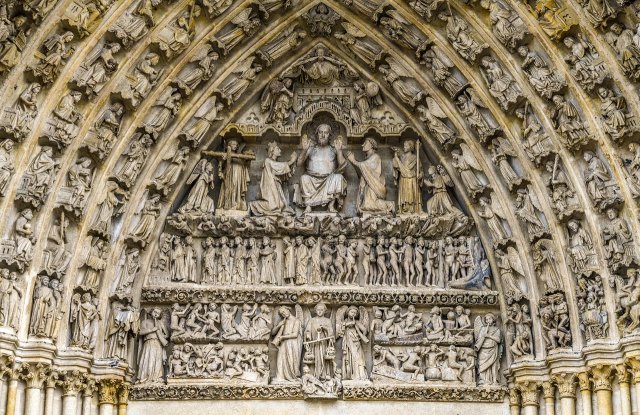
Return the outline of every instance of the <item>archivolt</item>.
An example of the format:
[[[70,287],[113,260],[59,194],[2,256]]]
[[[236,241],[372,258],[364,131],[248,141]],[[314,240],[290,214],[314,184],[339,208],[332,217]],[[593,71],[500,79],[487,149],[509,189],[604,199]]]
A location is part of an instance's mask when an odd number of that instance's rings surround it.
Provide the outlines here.
[[[622,146],[636,140],[635,132],[615,142],[605,130],[598,102],[576,79],[563,57],[568,52],[558,39],[551,39],[525,5],[519,2],[505,2],[525,23],[531,34],[525,44],[548,57],[553,70],[563,75],[567,83],[565,96],[575,104],[590,132],[591,142],[569,150],[553,124],[553,103],[536,92],[521,67],[522,59],[502,45],[493,34],[487,13],[479,4],[451,1],[449,10],[441,4],[441,11],[451,11],[466,20],[473,35],[488,45],[488,51],[517,83],[523,92],[518,107],[526,107],[535,115],[553,145],[552,155],[546,159],[564,167],[580,206],[568,217],[559,216],[549,187],[549,173],[528,159],[519,123],[513,115],[514,106],[505,112],[493,97],[481,68],[460,57],[447,39],[446,29],[435,17],[430,21],[423,19],[405,2],[387,1],[379,11],[395,10],[405,20],[404,27],[411,27],[443,51],[473,89],[514,149],[520,171],[530,184],[527,188],[538,199],[564,280],[565,294],[573,305],[570,312],[574,352],[579,352],[586,343],[579,328],[582,323],[576,301],[577,277],[563,255],[570,245],[567,223],[572,218],[579,220],[592,237],[598,266],[594,272],[603,278],[609,321],[616,321],[615,291],[608,287],[618,269],[607,268],[609,261],[600,229],[609,222],[594,206],[583,175],[584,165],[581,161],[584,150],[595,151],[610,168],[611,174],[621,191],[620,213],[629,219],[634,235],[640,231],[634,188],[640,177],[628,174],[621,160],[629,157]],[[132,187],[122,215],[115,223],[108,263],[99,295],[103,315],[107,314],[112,287],[110,276],[115,276],[125,243],[124,237],[149,193],[147,188],[171,146],[201,105],[233,72],[237,64],[274,39],[295,23],[305,26],[302,16],[322,1],[314,0],[277,11],[263,21],[254,35],[246,38],[227,57],[221,54],[213,77],[184,100],[179,114],[153,146],[143,169]],[[511,191],[491,159],[491,153],[476,135],[447,93],[436,85],[431,71],[419,62],[416,52],[393,40],[374,17],[366,16],[336,0],[325,0],[326,4],[404,66],[423,89],[439,103],[465,143],[477,157],[492,189],[491,198],[501,205],[527,273],[530,300],[533,307],[544,294],[544,288],[537,276],[536,259],[528,240],[527,226],[520,221],[514,205],[517,186]],[[60,166],[50,187],[49,196],[34,218],[37,239],[33,259],[23,275],[28,287],[18,337],[27,341],[30,299],[49,233],[58,217],[56,195],[64,185],[67,171],[85,151],[83,140],[108,103],[120,100],[118,86],[150,50],[158,51],[151,43],[157,34],[193,5],[193,0],[180,0],[172,3],[164,2],[153,12],[156,24],[145,37],[117,54],[119,65],[97,96],[90,100],[84,97],[77,109],[83,116],[78,134],[66,148],[56,154]],[[137,108],[128,110],[112,150],[106,159],[98,164],[84,214],[70,225],[72,259],[65,280],[65,298],[70,299],[79,278],[75,272],[84,260],[84,247],[90,244],[89,226],[104,195],[103,190],[136,131],[142,124],[163,90],[174,83],[176,77],[203,45],[233,21],[247,7],[258,9],[259,1],[237,1],[221,16],[209,19],[204,12],[196,21],[195,34],[187,49],[176,57],[162,61],[164,71],[155,88]],[[478,211],[476,198],[466,192],[451,160],[450,149],[441,147],[415,111],[398,100],[378,72],[369,68],[335,45],[335,40],[308,37],[294,53],[265,70],[238,103],[227,108],[199,148],[193,148],[184,171],[191,171],[199,159],[199,150],[215,144],[220,130],[253,102],[272,77],[319,42],[381,84],[385,95],[423,137],[424,144],[434,156],[433,162],[443,164],[456,181],[456,194],[479,226],[479,232],[486,248],[494,242]],[[44,88],[38,99],[38,110],[29,136],[16,147],[15,168],[0,205],[5,221],[4,234],[11,237],[18,212],[25,206],[14,199],[30,160],[39,150],[39,138],[47,120],[63,95],[73,87],[72,77],[95,46],[108,36],[108,30],[134,3],[125,1],[111,5],[92,32],[82,39],[76,34],[75,50],[54,82]],[[583,36],[608,64],[612,77],[603,83],[628,103],[627,120],[637,119],[640,102],[635,84],[627,79],[612,50],[603,40],[598,28],[585,24],[586,16],[581,7],[572,2],[566,6],[581,19],[582,24],[561,35]],[[37,60],[33,55],[47,37],[62,30],[64,25],[59,19],[72,1],[62,0],[38,27],[24,51],[22,61],[5,74],[0,96],[5,104],[3,110],[12,106],[32,78],[26,69]],[[180,200],[185,179],[185,174],[164,203],[154,240],[159,236],[165,217]],[[617,20],[623,23],[636,22],[631,10],[620,8]],[[544,328],[534,312],[535,338],[541,339]],[[143,269],[148,269],[155,243],[146,248]],[[61,350],[67,346],[64,324],[56,345]],[[545,345],[540,341],[536,345],[536,358],[546,358]],[[611,323],[609,337],[614,340],[623,334]],[[498,270],[497,258],[489,251],[492,268]],[[144,282],[140,279],[135,283],[138,292]],[[101,347],[96,347],[96,356],[100,357]]]

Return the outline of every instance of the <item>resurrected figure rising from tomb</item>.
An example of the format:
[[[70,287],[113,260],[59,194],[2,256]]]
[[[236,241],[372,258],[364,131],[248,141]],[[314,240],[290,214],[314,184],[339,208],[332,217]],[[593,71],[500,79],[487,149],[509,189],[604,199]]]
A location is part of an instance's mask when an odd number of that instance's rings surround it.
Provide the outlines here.
[[[306,166],[305,171],[302,175],[294,197],[295,203],[305,208],[305,213],[310,213],[312,208],[316,206],[327,206],[328,212],[335,213],[341,209],[346,195],[347,183],[341,172],[344,170],[346,163],[342,153],[343,139],[339,135],[331,145],[332,128],[327,124],[320,124],[316,130],[316,143],[312,143],[306,135],[302,136],[301,152],[298,158],[298,166]]]

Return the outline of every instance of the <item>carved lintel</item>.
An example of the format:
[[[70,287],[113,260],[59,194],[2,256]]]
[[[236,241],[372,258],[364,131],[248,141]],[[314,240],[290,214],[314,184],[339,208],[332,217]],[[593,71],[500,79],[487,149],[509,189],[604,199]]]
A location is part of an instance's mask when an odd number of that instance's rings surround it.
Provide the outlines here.
[[[120,380],[112,379],[104,379],[99,381],[98,395],[98,399],[100,404],[108,404],[115,405],[117,402],[117,398],[118,386],[121,382]]]
[[[576,383],[577,377],[575,373],[562,373],[555,375],[553,379],[558,390],[560,398],[575,398],[576,394]]]
[[[530,381],[524,381],[517,384],[520,391],[522,402],[522,407],[531,406],[539,406],[539,400],[538,400],[540,384],[536,382]]]
[[[314,304],[320,301],[329,305],[338,304],[373,305],[377,304],[420,305],[496,305],[498,300],[496,291],[467,291],[450,289],[446,292],[439,290],[418,293],[402,292],[397,289],[393,291],[383,289],[364,292],[325,287],[321,290],[300,288],[266,287],[258,289],[238,287],[233,289],[226,289],[214,286],[200,289],[151,287],[142,289],[142,302],[148,302],[170,304],[177,302],[183,304],[194,302],[258,302],[270,304]]]
[[[612,375],[614,370],[613,366],[599,364],[595,366],[590,369],[593,383],[593,390],[597,392],[597,391],[602,390],[612,390]]]

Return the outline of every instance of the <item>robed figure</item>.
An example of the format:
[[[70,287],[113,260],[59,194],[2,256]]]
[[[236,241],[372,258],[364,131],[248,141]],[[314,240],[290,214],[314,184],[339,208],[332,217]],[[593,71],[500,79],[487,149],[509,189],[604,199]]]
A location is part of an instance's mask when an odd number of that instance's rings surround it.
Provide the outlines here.
[[[347,189],[347,183],[341,172],[345,166],[345,162],[342,152],[343,141],[339,136],[331,145],[329,140],[332,134],[331,127],[327,124],[320,124],[316,130],[316,137],[317,141],[313,146],[306,135],[302,137],[302,151],[298,158],[298,165],[307,167],[300,179],[300,183],[295,196],[295,200],[298,205],[305,207],[305,212],[310,213],[313,206],[327,206],[329,212],[335,213],[341,208]]]
[[[501,352],[501,337],[500,330],[496,325],[495,316],[491,313],[487,313],[483,318],[479,316],[475,320],[474,325],[475,343],[474,348],[477,352],[478,372],[478,385],[491,385],[499,383],[499,372]]]
[[[239,148],[239,144],[237,140],[229,140],[227,143],[227,148],[219,164],[219,176],[221,180],[221,185],[217,208],[227,210],[232,210],[247,211],[246,193],[249,181],[249,172],[247,160],[236,157]]]
[[[313,374],[316,379],[321,380],[328,380],[332,378],[335,372],[335,340],[333,326],[330,319],[324,315],[328,309],[324,303],[318,303],[314,309],[316,316],[311,318],[307,324],[304,331],[305,347],[305,364],[307,354],[313,357]]]
[[[343,306],[338,311],[336,317],[336,327],[337,337],[342,339],[342,343],[343,361],[342,365],[343,379],[350,380],[364,381],[368,380],[368,374],[366,368],[364,349],[364,345],[369,342],[368,334],[369,320],[367,310],[361,306],[358,308],[354,306]]]
[[[164,371],[164,365],[166,361],[166,356],[165,347],[167,346],[169,338],[167,328],[161,320],[161,310],[155,307],[151,312],[150,317],[143,321],[140,328],[140,335],[142,339],[142,343],[139,354],[137,377],[137,383],[157,383],[163,381]]]
[[[272,332],[274,336],[272,342],[278,350],[276,364],[276,375],[274,380],[280,381],[291,382],[297,381],[301,375],[300,367],[302,350],[302,310],[299,305],[296,305],[296,315],[293,315],[290,308],[285,306],[280,307],[279,314],[282,320],[273,328]]]
[[[416,142],[408,140],[403,143],[402,152],[396,151],[392,160],[394,172],[394,177],[397,183],[397,208],[399,214],[418,214],[422,212],[422,198],[420,189],[420,185],[422,181],[422,172],[416,149]]]
[[[199,214],[213,213],[214,209],[214,201],[209,195],[209,190],[212,190],[214,186],[214,169],[212,164],[207,160],[202,159],[196,166],[193,172],[187,181],[187,184],[195,183],[188,195],[184,204],[178,210],[182,213],[190,213]]]
[[[366,137],[362,146],[366,156],[365,160],[360,162],[355,159],[353,153],[349,152],[346,157],[347,159],[356,169],[360,178],[359,189],[359,193],[356,202],[356,208],[360,213],[373,214],[391,214],[394,210],[393,202],[384,200],[386,196],[386,186],[385,179],[382,173],[382,161],[380,157],[377,153],[377,143],[372,137]]]
[[[284,192],[282,181],[290,178],[294,170],[294,164],[297,159],[297,154],[294,152],[291,156],[290,160],[286,162],[278,161],[281,150],[275,141],[268,144],[267,157],[265,160],[260,183],[260,194],[259,199],[250,203],[250,209],[252,214],[257,216],[280,215],[286,213],[293,213],[292,209],[288,206],[288,202]]]

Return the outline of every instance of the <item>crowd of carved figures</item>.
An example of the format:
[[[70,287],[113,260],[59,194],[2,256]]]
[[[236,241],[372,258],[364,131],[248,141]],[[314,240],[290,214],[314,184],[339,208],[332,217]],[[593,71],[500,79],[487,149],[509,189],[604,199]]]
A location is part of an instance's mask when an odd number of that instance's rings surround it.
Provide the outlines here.
[[[152,283],[177,282],[222,285],[324,285],[328,286],[341,285],[467,288],[474,285],[479,287],[488,286],[489,273],[484,254],[476,237],[450,237],[440,240],[430,240],[420,237],[368,237],[363,241],[347,238],[343,233],[335,237],[330,235],[321,237],[300,235],[274,240],[267,236],[260,238],[227,237],[199,239],[194,241],[193,237],[163,234],[161,246],[154,261],[152,276]],[[130,261],[128,255],[122,272],[128,272]]]
[[[142,344],[138,362],[137,383],[173,382],[182,379],[214,379],[220,382],[259,383],[287,383],[300,384],[305,395],[312,396],[337,397],[343,383],[451,382],[460,384],[492,386],[499,383],[500,358],[503,340],[493,312],[471,318],[471,311],[461,306],[418,310],[412,304],[405,308],[398,305],[369,307],[349,305],[330,307],[323,303],[307,307],[285,305],[276,307],[265,304],[174,303],[169,313],[157,308],[149,309],[138,326]]]
[[[293,106],[294,91],[307,81],[322,85],[348,78],[355,98],[347,119],[356,126],[390,128],[379,110],[389,98],[414,110],[432,141],[446,149],[452,171],[436,163],[422,171],[420,141],[406,140],[393,154],[392,169],[383,172],[378,140],[367,136],[359,153],[327,125],[300,137],[300,145],[292,153],[274,141],[262,159],[258,198],[248,200],[249,166],[260,159],[238,141],[228,140],[218,154],[207,155],[187,177],[188,192],[166,224],[173,231],[162,235],[150,274],[159,282],[189,282],[203,284],[345,284],[483,288],[489,276],[488,261],[467,235],[472,224],[452,200],[454,168],[459,173],[460,192],[466,191],[494,247],[495,270],[507,299],[505,345],[514,359],[533,356],[531,314],[541,321],[547,349],[571,347],[572,337],[567,299],[576,297],[580,329],[587,341],[608,337],[610,325],[604,292],[613,292],[616,323],[624,335],[640,327],[635,201],[640,195],[640,147],[637,143],[637,106],[602,55],[612,54],[629,81],[640,81],[640,21],[630,8],[623,13],[624,2],[580,1],[584,22],[559,1],[549,8],[541,1],[529,0],[530,16],[500,0],[462,3],[420,0],[407,3],[429,30],[421,31],[400,10],[373,0],[353,0],[353,11],[371,17],[384,38],[412,54],[439,90],[427,92],[426,83],[377,41],[329,7],[311,9],[301,21],[237,64],[174,138],[164,137],[192,98],[214,77],[218,68],[275,15],[293,6],[287,2],[261,1],[244,7],[204,44],[191,45],[206,21],[223,17],[230,1],[193,0],[158,28],[169,1],[134,1],[95,43],[71,75],[63,72],[114,2],[110,0],[81,0],[63,11],[62,21],[23,55],[35,30],[58,2],[47,0],[0,4],[0,80],[8,80],[15,66],[25,79],[15,85],[14,99],[0,110],[0,195],[15,197],[15,211],[0,244],[0,326],[18,328],[22,303],[33,303],[26,320],[30,336],[56,339],[64,317],[68,322],[68,345],[90,352],[94,348],[101,317],[107,325],[105,356],[129,360],[132,337],[144,338],[138,379],[152,382],[162,378],[166,370],[177,377],[207,375],[246,379],[300,379],[308,395],[337,394],[339,380],[384,377],[398,380],[472,379],[491,384],[497,380],[495,317],[483,316],[474,337],[485,339],[474,353],[470,345],[428,343],[410,347],[375,343],[374,328],[362,322],[377,311],[347,307],[334,331],[343,346],[341,369],[307,358],[293,333],[304,333],[304,318],[291,308],[270,307],[280,333],[276,361],[266,340],[258,346],[185,344],[173,348],[169,366],[157,360],[172,338],[157,309],[141,320],[131,295],[144,276],[144,256],[185,167],[225,113],[270,68],[312,37],[330,36],[374,71],[372,77],[362,76],[325,47],[316,48],[265,87],[257,117],[280,132],[290,128],[305,110]],[[151,183],[145,200],[135,207],[134,225],[121,230],[120,219],[140,176],[161,140],[173,141]],[[357,212],[360,217],[322,220],[307,214],[313,211],[342,212],[347,190],[346,167],[358,173]],[[108,315],[100,317],[98,300],[109,258],[119,258]],[[537,19],[544,31],[561,46],[558,60],[527,32],[527,18]],[[192,46],[198,48],[168,83],[165,67]],[[407,334],[416,326],[403,318],[386,329]],[[303,171],[292,199],[283,192],[296,171]],[[129,63],[127,52],[148,35],[151,41]],[[387,198],[385,176],[394,175],[397,200]],[[83,218],[92,193],[98,199],[94,217]],[[109,252],[120,231],[127,241],[121,252]],[[81,240],[87,241],[84,259],[70,261]],[[90,118],[93,97],[111,94]],[[531,271],[517,248],[531,246]],[[147,103],[150,109],[137,125],[128,125]],[[562,250],[574,279],[563,279]],[[29,285],[22,279],[33,264],[36,282]],[[194,367],[198,354],[209,356],[208,366]],[[59,80],[65,81],[52,101],[47,94]],[[469,77],[466,64],[478,66],[478,81]],[[563,237],[549,224],[558,219],[567,233]],[[602,36],[611,48],[606,51],[592,33]],[[430,32],[440,27],[444,35],[436,42]],[[39,145],[27,148],[25,141],[34,135]],[[70,263],[82,269],[77,284]],[[373,345],[364,346],[362,336],[373,335]],[[266,364],[278,368],[275,377],[265,371]],[[87,220],[86,235],[80,235],[80,221]],[[204,318],[211,304],[194,313]],[[246,212],[245,218],[217,214]],[[488,24],[490,43],[479,22]],[[510,73],[512,60],[523,72]],[[497,166],[490,170],[481,155]],[[511,120],[517,133],[505,130]],[[522,234],[531,244],[517,243]],[[445,215],[455,219],[443,225]],[[262,316],[263,304],[253,316]]]

